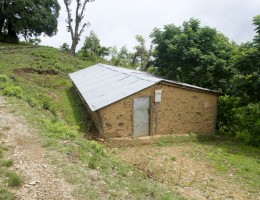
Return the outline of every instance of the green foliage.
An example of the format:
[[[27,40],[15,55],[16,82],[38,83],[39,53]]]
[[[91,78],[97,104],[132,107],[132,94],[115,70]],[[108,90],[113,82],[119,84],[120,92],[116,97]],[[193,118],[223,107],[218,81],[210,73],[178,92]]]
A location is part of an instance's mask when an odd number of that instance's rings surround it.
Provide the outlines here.
[[[238,96],[242,98],[245,104],[252,102],[250,103],[255,103],[259,101],[260,81],[259,75],[260,71],[260,67],[259,69],[260,64],[259,51],[253,43],[247,43],[242,45],[241,45],[237,54],[234,58],[233,66],[237,71],[233,79],[232,83],[233,87],[231,93],[232,94],[236,96]]]
[[[21,177],[14,172],[8,172],[6,173],[7,181],[8,186],[15,187],[21,186],[22,182],[23,182]]]
[[[39,102],[36,98],[29,96],[28,97],[27,95],[26,100],[31,107],[37,107],[37,109],[40,103]]]
[[[58,139],[67,140],[72,140],[76,138],[79,135],[77,131],[78,127],[72,127],[65,125],[61,122],[53,122],[49,120],[44,120],[43,123],[44,126],[48,132],[45,133],[49,136],[49,137]]]
[[[253,25],[254,25],[256,26],[255,30],[257,34],[254,38],[254,42],[256,45],[259,51],[260,49],[260,15],[258,15],[254,17],[253,20]]]
[[[8,77],[4,74],[0,74],[0,82],[3,82],[1,83],[6,82],[7,82]]]
[[[0,1],[0,21],[5,23],[0,24],[1,35],[7,32],[8,36],[12,36],[14,37],[18,34],[22,34],[24,37],[26,39],[33,36],[38,36],[42,33],[47,34],[45,35],[51,36],[57,32],[57,25],[58,23],[57,19],[59,15],[60,6],[57,0],[42,1],[32,0],[12,0],[8,1]]]
[[[12,193],[5,189],[0,189],[0,200],[15,200],[15,197]]]
[[[41,43],[41,39],[36,37],[34,39],[30,38],[29,38],[28,42],[29,44],[37,46],[38,45]]]
[[[149,67],[150,67],[152,63],[151,59],[152,55],[152,44],[148,50],[146,47],[145,40],[142,35],[137,35],[136,38],[138,45],[134,47],[135,51],[132,56],[132,61],[131,65],[136,66],[138,63],[141,67],[142,72],[143,71],[147,71]]]
[[[116,47],[113,47],[111,50],[111,58],[112,56],[110,63],[113,65],[117,66],[130,67],[132,63],[132,55],[129,51],[126,46],[124,46],[118,51]]]
[[[8,86],[4,88],[4,95],[11,96],[15,96],[19,98],[21,98],[23,94],[23,91],[21,87],[17,86]]]
[[[5,160],[1,162],[1,166],[7,167],[11,167],[13,164],[13,160]]]
[[[154,65],[155,65],[158,74],[172,80],[175,80],[188,83],[224,92],[229,90],[228,84],[229,80],[232,76],[232,71],[230,63],[233,52],[236,46],[228,41],[227,37],[220,33],[215,29],[208,27],[201,27],[199,21],[195,19],[191,19],[183,23],[182,27],[178,27],[172,24],[164,26],[164,30],[162,30],[155,28],[151,35],[154,44],[156,45],[154,53],[155,61]]]
[[[259,103],[253,104],[249,104],[245,106],[241,106],[240,99],[241,98],[226,96],[222,96],[219,100],[218,122],[217,127],[220,133],[241,139],[247,143],[254,146],[260,146],[260,107]]]
[[[238,97],[229,96],[225,95],[226,96],[221,96],[220,95],[218,104],[217,129],[222,133],[228,134],[231,136],[235,136],[236,134],[235,130],[232,129],[235,118],[236,108],[240,106],[240,98]]]
[[[33,51],[31,51],[29,56],[31,55],[34,59],[32,65],[34,68],[42,70],[48,70],[55,73],[59,72],[62,73],[67,73],[72,72],[76,70],[84,68],[92,64],[78,59],[73,59],[73,56],[66,54],[61,54],[57,49],[51,48],[38,48]]]
[[[56,115],[56,106],[52,99],[50,97],[44,96],[41,101],[42,103],[42,108],[48,110],[54,115]],[[32,102],[30,103],[36,103],[36,101]]]
[[[70,48],[69,44],[65,43],[63,43],[59,48],[60,50],[66,53],[69,53],[70,49]]]
[[[255,146],[260,146],[260,105],[259,103],[257,104],[248,104],[247,106],[239,108],[236,111],[235,120],[235,125],[237,130],[237,134],[236,137],[243,140],[249,144]]]
[[[104,58],[104,57],[109,55],[109,50],[111,50],[107,47],[105,47],[101,46],[100,41],[97,35],[92,31],[91,31],[89,36],[86,37],[83,46],[77,55],[78,56],[82,59],[85,60],[90,60],[94,62],[95,62],[101,59],[99,58]]]

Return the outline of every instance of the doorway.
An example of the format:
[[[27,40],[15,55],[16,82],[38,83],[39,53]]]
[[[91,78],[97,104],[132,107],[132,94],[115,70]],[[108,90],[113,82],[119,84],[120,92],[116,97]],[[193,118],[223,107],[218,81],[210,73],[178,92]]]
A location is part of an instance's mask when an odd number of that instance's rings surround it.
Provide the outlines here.
[[[140,98],[135,98],[133,104],[133,135],[134,137],[143,136],[148,136],[150,131],[150,97],[142,97]]]

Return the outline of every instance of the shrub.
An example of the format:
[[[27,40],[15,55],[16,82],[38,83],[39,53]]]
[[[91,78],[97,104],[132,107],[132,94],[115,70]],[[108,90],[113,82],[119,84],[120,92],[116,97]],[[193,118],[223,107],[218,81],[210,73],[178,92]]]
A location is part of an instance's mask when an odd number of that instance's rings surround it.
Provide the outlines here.
[[[0,74],[0,82],[7,82],[8,77],[4,74]]]
[[[236,109],[235,119],[235,123],[234,124],[236,132],[237,132],[236,137],[243,140],[249,144],[255,146],[259,146],[260,144],[260,105],[258,104],[249,104],[249,105]]]
[[[26,98],[26,100],[31,107],[37,107],[39,104],[38,100],[30,96]]]
[[[48,132],[47,133],[48,136],[54,138],[62,139],[67,140],[72,139],[77,137],[78,133],[76,130],[76,127],[70,127],[61,123],[62,122],[54,122],[47,120],[45,122],[44,120],[44,125]]]
[[[44,96],[46,97],[43,97],[42,102],[42,108],[48,110],[53,114],[56,115],[56,106],[52,99],[48,97]]]
[[[260,104],[249,104],[245,106],[241,106],[240,98],[234,97],[224,96],[220,98],[219,103],[218,122],[217,127],[219,132],[226,135],[240,139],[251,145],[256,146],[260,145]]]
[[[218,118],[217,124],[217,128],[221,133],[225,133],[225,134],[229,133],[231,136],[235,136],[235,131],[230,129],[234,126],[233,125],[235,120],[235,110],[238,106],[239,107],[240,102],[240,98],[236,97],[233,97],[227,95],[219,97],[218,108],[218,113],[217,120]]]
[[[23,92],[22,88],[21,88],[18,86],[8,86],[4,88],[4,95],[11,96],[15,96],[19,98],[21,98],[23,94]]]

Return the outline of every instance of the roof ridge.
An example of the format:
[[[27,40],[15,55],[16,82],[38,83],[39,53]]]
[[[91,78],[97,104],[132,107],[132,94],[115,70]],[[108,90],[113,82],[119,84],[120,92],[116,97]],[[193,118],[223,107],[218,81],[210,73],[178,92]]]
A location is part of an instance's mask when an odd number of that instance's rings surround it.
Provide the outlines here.
[[[98,65],[102,67],[106,67],[108,69],[124,74],[131,76],[134,76],[136,78],[147,81],[155,83],[157,83],[163,80],[164,80],[164,79],[154,76],[153,76],[150,74],[146,72],[140,71],[134,69],[126,68],[119,67],[105,64],[99,63]],[[144,75],[149,79],[144,78],[144,77],[141,76]],[[152,79],[155,79],[158,81],[152,80],[151,79]],[[151,78],[150,80],[149,77],[150,78]]]

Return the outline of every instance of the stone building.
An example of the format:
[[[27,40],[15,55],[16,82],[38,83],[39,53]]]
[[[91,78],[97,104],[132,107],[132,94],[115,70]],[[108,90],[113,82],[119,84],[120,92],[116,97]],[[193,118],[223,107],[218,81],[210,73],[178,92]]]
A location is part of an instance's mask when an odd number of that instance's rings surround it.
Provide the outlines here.
[[[117,137],[129,137],[148,136],[166,134],[180,134],[192,132],[209,134],[215,132],[217,112],[217,104],[219,93],[203,88],[191,85],[155,77],[148,73],[102,64],[98,64],[73,73],[69,75],[86,106],[97,129],[101,135],[106,138]]]

